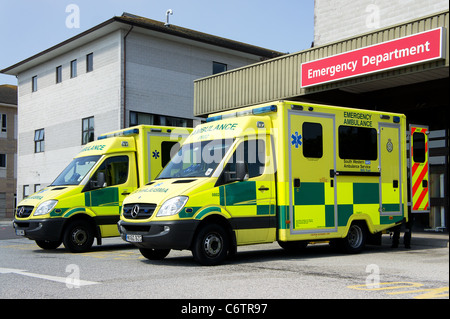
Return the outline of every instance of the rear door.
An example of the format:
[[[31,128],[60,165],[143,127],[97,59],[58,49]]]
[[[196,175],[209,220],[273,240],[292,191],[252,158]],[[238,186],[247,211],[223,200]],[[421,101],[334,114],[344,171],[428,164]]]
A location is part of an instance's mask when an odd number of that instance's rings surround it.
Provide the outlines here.
[[[402,165],[401,161],[400,126],[399,124],[385,123],[379,123],[379,141],[380,173],[380,211],[381,215],[403,215],[402,191],[403,187],[402,182],[401,169]]]
[[[291,222],[290,227],[291,234],[326,232],[337,231],[337,224],[334,177],[330,172],[334,172],[336,167],[335,114],[323,114],[290,110],[288,125],[290,143],[289,148],[290,218]]]
[[[429,156],[428,151],[428,136],[429,130],[428,126],[416,125],[411,124],[410,129],[410,194],[412,205],[412,213],[417,213],[430,212],[430,207],[429,202],[430,198],[429,189],[429,167],[428,160]]]

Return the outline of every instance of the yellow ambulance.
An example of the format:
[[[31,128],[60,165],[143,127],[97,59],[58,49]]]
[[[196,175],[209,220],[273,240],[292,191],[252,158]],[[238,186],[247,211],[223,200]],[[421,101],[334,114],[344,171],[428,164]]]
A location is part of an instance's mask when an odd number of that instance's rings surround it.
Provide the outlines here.
[[[117,224],[123,199],[132,192],[152,180],[170,160],[171,150],[176,153],[180,144],[190,133],[193,129],[162,126],[154,126],[140,125],[99,136],[97,141],[89,142],[49,186],[22,200],[18,205],[13,223],[16,234],[36,241],[37,245],[44,249],[55,249],[63,242],[65,247],[72,252],[83,252],[90,249],[95,237],[99,246],[103,237],[119,236]]]
[[[285,249],[294,250],[304,247],[311,241],[331,241],[348,253],[360,252],[368,240],[381,239],[381,232],[408,221],[407,177],[406,118],[401,114],[286,101],[273,102],[210,115],[205,123],[196,127],[177,153],[154,181],[136,190],[124,200],[118,228],[123,239],[134,244],[147,259],[164,259],[171,250],[191,250],[195,260],[204,265],[220,264],[228,254],[236,252],[236,246],[277,242]]]

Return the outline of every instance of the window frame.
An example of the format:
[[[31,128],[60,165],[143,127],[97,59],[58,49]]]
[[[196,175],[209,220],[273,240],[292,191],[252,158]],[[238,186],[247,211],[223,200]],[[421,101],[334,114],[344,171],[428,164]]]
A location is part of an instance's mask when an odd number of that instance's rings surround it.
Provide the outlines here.
[[[90,116],[92,117],[83,118],[82,120],[81,139],[81,145],[85,145],[89,143],[90,142],[95,140],[95,127],[94,116]],[[86,141],[84,137],[85,137],[86,132],[88,135],[88,137]],[[87,121],[87,130],[85,127],[85,121]],[[92,141],[89,137],[92,132]],[[92,121],[92,129],[91,126],[91,119]]]
[[[77,59],[75,59],[70,62],[70,77],[73,78],[77,77]]]
[[[34,138],[34,153],[40,153],[45,152],[45,132],[44,128],[36,130],[35,129]],[[38,147],[39,145],[39,149],[38,151]]]

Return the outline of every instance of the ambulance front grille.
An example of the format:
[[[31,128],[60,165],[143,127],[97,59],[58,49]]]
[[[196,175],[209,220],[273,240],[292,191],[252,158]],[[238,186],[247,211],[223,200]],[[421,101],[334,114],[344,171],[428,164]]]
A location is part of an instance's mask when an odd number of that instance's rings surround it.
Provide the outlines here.
[[[123,216],[128,219],[147,219],[151,217],[157,205],[155,204],[139,203],[135,203],[137,204],[128,204],[124,205],[123,212]]]
[[[26,218],[30,216],[32,211],[33,211],[34,207],[32,206],[18,206],[16,212],[16,217],[19,218]]]

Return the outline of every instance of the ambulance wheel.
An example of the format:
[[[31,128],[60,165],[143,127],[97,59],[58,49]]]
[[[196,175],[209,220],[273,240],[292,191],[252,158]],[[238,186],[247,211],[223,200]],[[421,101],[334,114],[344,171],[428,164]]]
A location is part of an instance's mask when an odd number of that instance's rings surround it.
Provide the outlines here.
[[[57,248],[61,245],[62,241],[57,241],[39,240],[35,240],[36,244],[41,248],[45,250],[53,250]]]
[[[63,237],[63,241],[65,248],[74,253],[79,253],[88,251],[91,247],[93,243],[95,235],[94,232],[94,228],[90,222],[83,220],[73,220],[66,228]]]
[[[340,240],[340,248],[346,253],[359,253],[364,249],[366,241],[367,236],[366,229],[364,225],[359,223],[353,223],[350,227],[348,233],[346,237]]]
[[[144,257],[150,260],[161,260],[163,259],[169,254],[170,250],[171,249],[159,249],[143,248],[139,248],[139,250]]]
[[[209,266],[220,264],[227,256],[229,248],[229,236],[225,229],[221,226],[217,224],[207,224],[199,230],[194,240],[192,251],[193,256],[196,261],[202,265]]]

